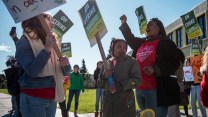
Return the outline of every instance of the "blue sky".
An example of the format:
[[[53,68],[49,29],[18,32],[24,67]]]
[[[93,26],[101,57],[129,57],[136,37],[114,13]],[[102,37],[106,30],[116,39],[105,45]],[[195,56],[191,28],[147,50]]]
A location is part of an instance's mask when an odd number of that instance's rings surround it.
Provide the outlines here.
[[[124,14],[127,16],[127,22],[135,36],[143,37],[145,35],[140,35],[139,31],[139,27],[136,15],[134,10],[143,4],[144,10],[148,20],[154,17],[159,18],[164,24],[165,27],[177,19],[182,15],[186,13],[199,4],[205,0],[97,0],[98,6],[107,28],[108,32],[101,41],[103,45],[104,50],[107,55],[110,43],[112,37],[123,38],[123,37],[119,29],[120,23],[119,17]],[[82,59],[85,59],[86,66],[89,72],[92,73],[96,67],[97,61],[101,60],[101,56],[97,44],[91,48],[83,27],[78,11],[88,0],[67,0],[67,3],[63,5],[48,11],[53,15],[57,13],[61,9],[70,19],[74,24],[69,30],[63,37],[63,42],[71,42],[72,48],[72,56],[69,60],[72,66],[75,64],[82,65]],[[12,26],[17,26],[17,33],[18,37],[21,37],[22,33],[21,23],[15,24],[13,20],[2,1],[0,3],[1,18],[0,23],[0,74],[3,74],[2,70],[7,68],[5,64],[7,55],[15,55],[15,46],[12,40],[9,35],[9,32]],[[130,48],[127,49],[130,51]]]

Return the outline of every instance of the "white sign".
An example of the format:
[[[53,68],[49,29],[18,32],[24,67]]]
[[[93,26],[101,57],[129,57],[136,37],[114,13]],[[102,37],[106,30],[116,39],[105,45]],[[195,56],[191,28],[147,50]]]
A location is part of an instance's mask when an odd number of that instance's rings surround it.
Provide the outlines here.
[[[183,67],[184,74],[184,78],[185,82],[194,81],[194,75],[193,77],[192,67],[190,66],[187,66]]]
[[[66,0],[3,0],[3,1],[9,12],[13,18],[16,24],[20,22],[28,19],[38,15],[43,12],[47,11],[63,4],[66,3]]]

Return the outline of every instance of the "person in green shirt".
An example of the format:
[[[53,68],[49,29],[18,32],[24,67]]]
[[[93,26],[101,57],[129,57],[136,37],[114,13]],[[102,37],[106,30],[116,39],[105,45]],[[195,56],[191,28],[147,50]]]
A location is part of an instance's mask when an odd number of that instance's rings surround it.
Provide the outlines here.
[[[80,91],[82,90],[83,93],[84,91],[84,81],[83,77],[80,73],[79,71],[79,67],[78,65],[74,65],[73,70],[74,68],[74,71],[70,73],[70,79],[71,85],[69,89],[69,93],[67,107],[68,112],[70,109],[72,100],[74,95],[75,95],[75,103],[74,116],[77,117],[79,116],[77,116],[77,112],[79,101]]]

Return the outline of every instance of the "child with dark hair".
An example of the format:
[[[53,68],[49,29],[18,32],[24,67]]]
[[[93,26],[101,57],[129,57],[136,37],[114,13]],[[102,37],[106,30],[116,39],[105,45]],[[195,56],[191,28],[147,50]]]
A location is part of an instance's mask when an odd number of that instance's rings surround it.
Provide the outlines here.
[[[112,58],[108,60],[108,63],[111,69],[110,70],[106,69],[105,68],[101,76],[98,80],[98,86],[102,88],[105,88],[105,91],[103,99],[104,104],[103,105],[103,116],[106,117],[135,117],[136,113],[135,106],[135,98],[133,90],[135,88],[140,84],[141,80],[141,76],[138,65],[137,61],[133,58],[129,56],[126,54],[127,50],[127,43],[125,40],[119,39],[113,39],[111,42],[110,47],[110,51],[112,55]],[[109,81],[108,83],[108,79],[111,75],[114,83],[114,88],[109,88],[111,87]]]

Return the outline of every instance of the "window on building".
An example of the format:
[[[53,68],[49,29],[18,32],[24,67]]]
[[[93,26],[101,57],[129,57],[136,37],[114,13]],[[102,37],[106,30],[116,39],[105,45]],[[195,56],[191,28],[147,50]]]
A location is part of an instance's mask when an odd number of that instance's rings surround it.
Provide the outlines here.
[[[177,47],[179,48],[183,46],[182,43],[183,45],[182,32],[182,28],[180,28],[176,30],[176,39]]]
[[[188,39],[188,35],[186,33],[186,45],[192,44],[191,43],[191,39]]]
[[[173,41],[173,33],[169,33],[171,34],[168,34],[168,38]]]
[[[206,23],[205,14],[203,14],[203,15],[197,18],[199,25],[201,29],[203,35],[198,37],[200,38],[198,39],[202,39],[206,38]]]

